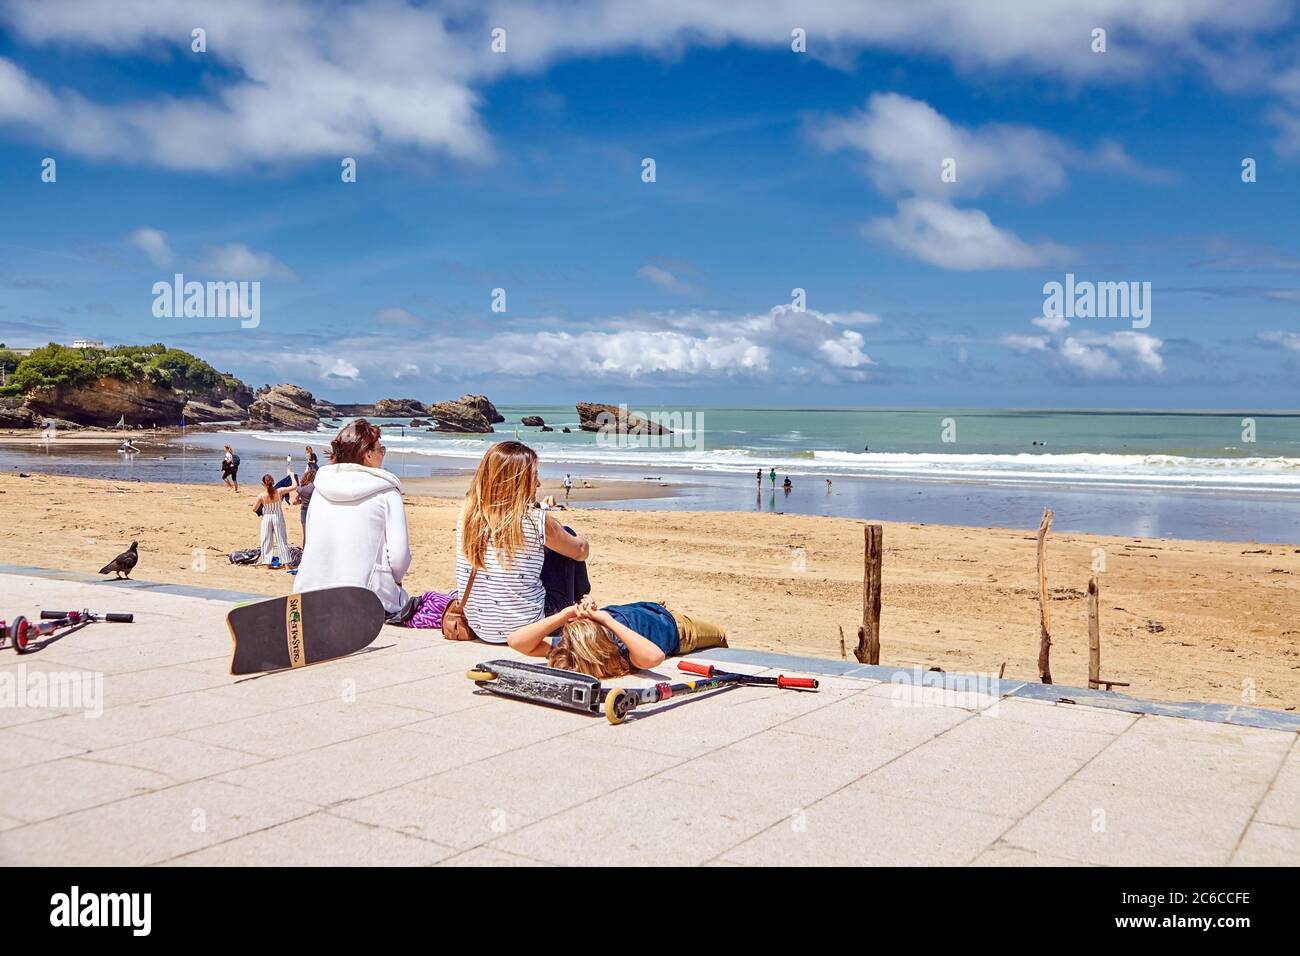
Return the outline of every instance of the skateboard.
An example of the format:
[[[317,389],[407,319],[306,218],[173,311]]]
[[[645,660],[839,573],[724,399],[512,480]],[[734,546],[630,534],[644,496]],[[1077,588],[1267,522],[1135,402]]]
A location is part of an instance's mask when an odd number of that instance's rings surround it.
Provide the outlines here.
[[[233,644],[230,671],[235,676],[303,666],[348,655],[364,648],[373,642],[385,623],[385,613],[378,596],[364,587],[344,586],[292,594],[235,607],[226,616]]]

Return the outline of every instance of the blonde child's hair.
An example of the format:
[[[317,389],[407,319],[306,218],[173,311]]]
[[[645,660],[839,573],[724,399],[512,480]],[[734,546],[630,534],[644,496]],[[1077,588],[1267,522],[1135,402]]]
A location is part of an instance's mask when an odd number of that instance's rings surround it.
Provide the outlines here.
[[[548,655],[548,666],[579,672],[601,679],[620,677],[631,672],[631,665],[618,648],[607,628],[590,619],[579,618],[565,625],[560,639],[552,648]]]
[[[525,543],[524,520],[532,508],[537,490],[537,455],[531,448],[517,441],[503,441],[492,446],[480,461],[460,516],[462,549],[471,567],[484,569],[489,545],[493,547],[502,566],[509,567]]]

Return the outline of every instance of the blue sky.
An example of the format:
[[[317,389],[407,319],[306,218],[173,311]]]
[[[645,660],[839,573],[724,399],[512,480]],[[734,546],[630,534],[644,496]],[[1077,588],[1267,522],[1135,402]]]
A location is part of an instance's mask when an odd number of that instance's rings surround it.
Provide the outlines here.
[[[410,396],[432,401],[478,390],[502,402],[626,401],[667,404],[1290,408],[1300,406],[1300,29],[1294,2],[1149,4],[1138,0],[919,4],[807,3],[262,3],[0,3],[0,341],[22,346],[89,336],[111,343],[163,342],[192,350],[253,384],[291,380],[334,400]],[[229,318],[155,318],[153,284],[179,271],[188,279],[261,282],[260,325],[250,329]],[[1084,281],[1151,283],[1150,325],[1135,327],[1130,317],[1044,318],[1044,285],[1070,274]],[[357,159],[357,183],[340,181],[341,158]],[[490,50],[492,28],[505,28],[505,53]],[[806,30],[806,54],[791,50],[792,29]],[[193,28],[206,30],[206,53],[191,50]],[[1243,158],[1256,161],[1257,182],[1242,182]],[[44,158],[56,160],[57,181],[41,181]],[[506,312],[491,311],[495,288],[505,289]],[[644,158],[654,158],[656,182],[642,182]],[[1106,29],[1106,52],[1092,51],[1096,27]]]

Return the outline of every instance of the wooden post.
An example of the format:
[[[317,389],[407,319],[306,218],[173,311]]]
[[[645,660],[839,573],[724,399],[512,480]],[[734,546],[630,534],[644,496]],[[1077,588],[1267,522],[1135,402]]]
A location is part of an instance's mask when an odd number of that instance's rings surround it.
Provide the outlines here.
[[[858,644],[854,651],[855,657],[859,662],[874,665],[879,664],[880,652],[881,572],[883,548],[883,526],[871,523],[864,528],[863,624],[858,629]]]
[[[1098,580],[1095,574],[1090,578],[1088,586],[1089,602],[1088,606],[1089,620],[1089,681],[1088,685],[1090,689],[1099,689],[1100,683],[1100,648],[1099,625],[1099,589]]]
[[[843,627],[839,625],[839,642],[841,659],[847,659],[846,640]]]
[[[1053,684],[1050,669],[1050,650],[1051,642],[1049,622],[1049,598],[1045,549],[1047,535],[1053,519],[1053,509],[1045,508],[1041,522],[1037,539],[1037,565],[1039,584],[1040,612],[1040,645],[1038,659],[1038,666],[1041,682],[1045,684]]]

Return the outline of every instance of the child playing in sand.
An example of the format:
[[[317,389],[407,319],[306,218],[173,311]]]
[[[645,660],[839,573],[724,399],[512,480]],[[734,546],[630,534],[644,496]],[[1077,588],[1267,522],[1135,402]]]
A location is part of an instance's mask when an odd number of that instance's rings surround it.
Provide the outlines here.
[[[725,631],[719,626],[678,613],[657,602],[639,602],[600,608],[587,596],[572,606],[512,632],[507,641],[512,648],[530,656],[547,658],[548,666],[584,673],[602,679],[626,675],[633,669],[649,669],[658,666],[667,656],[688,654],[701,649],[727,646]],[[552,644],[548,636],[562,628],[562,633]]]

